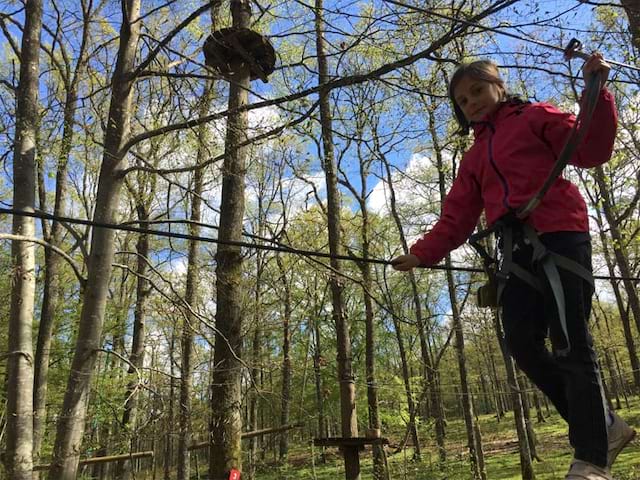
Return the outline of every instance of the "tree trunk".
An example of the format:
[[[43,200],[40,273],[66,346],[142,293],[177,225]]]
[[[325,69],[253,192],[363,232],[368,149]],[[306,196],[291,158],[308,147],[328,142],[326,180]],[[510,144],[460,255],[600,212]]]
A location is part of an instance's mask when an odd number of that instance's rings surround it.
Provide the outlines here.
[[[627,297],[635,322],[638,332],[640,332],[640,299],[631,279],[632,274],[631,270],[625,249],[625,243],[622,237],[618,223],[615,218],[614,209],[609,190],[606,181],[604,171],[602,167],[596,167],[594,170],[594,175],[599,188],[602,199],[602,207],[608,224],[613,242],[612,246],[618,267],[621,274],[625,279],[623,283]]]
[[[210,429],[210,464],[209,475],[211,479],[223,478],[233,467],[241,470],[242,462],[241,441],[242,419],[241,371],[242,322],[241,299],[243,291],[240,285],[243,265],[240,247],[218,245],[216,256],[216,332],[211,404],[212,418]],[[231,112],[227,120],[220,215],[219,239],[225,241],[241,241],[244,213],[245,180],[247,148],[238,146],[247,138],[248,113],[238,109],[248,104],[248,93],[250,86],[250,66],[240,60],[234,63],[230,80],[228,108]],[[247,29],[250,25],[250,6],[247,0],[232,0],[230,4],[234,27]]]
[[[637,0],[621,0],[622,5],[627,14],[629,22],[629,29],[632,35],[634,45],[636,49],[640,49],[640,6]]]
[[[420,341],[421,357],[424,368],[424,388],[429,392],[430,414],[435,422],[436,441],[438,448],[440,462],[446,461],[444,409],[442,407],[441,394],[439,386],[439,372],[437,366],[432,363],[428,346],[422,313],[422,303],[414,273],[410,271],[409,275],[412,291],[412,298],[416,316],[416,322]],[[398,212],[390,165],[377,147],[378,153],[382,159],[385,167],[387,183],[389,187],[390,203],[391,212],[399,234],[402,247],[405,254],[409,252],[408,244],[402,228],[402,223]],[[417,442],[417,433],[415,437]]]
[[[61,257],[46,248],[43,290],[43,296],[34,365],[34,460],[38,459],[45,430],[47,387],[51,340],[53,335],[54,326],[59,307],[63,302],[60,276],[62,261]],[[60,216],[65,214],[66,199],[68,184],[67,172],[69,155],[73,144],[75,119],[78,103],[78,84],[81,70],[85,67],[87,58],[86,51],[89,35],[90,11],[83,8],[83,26],[81,46],[77,61],[71,78],[65,78],[66,97],[64,105],[62,143],[57,165],[53,214]],[[61,246],[64,229],[59,222],[53,220],[47,240],[51,245]],[[45,195],[41,195],[41,210],[46,211]],[[43,180],[40,189],[45,192],[46,188]],[[45,224],[43,220],[43,232],[46,232]]]
[[[327,60],[325,50],[323,7],[323,0],[315,0],[315,8],[316,53],[318,65],[320,92],[319,91],[323,155],[322,161],[326,179],[329,249],[332,256],[330,263],[333,271],[330,281],[333,308],[332,313],[337,335],[337,364],[340,389],[341,417],[341,432],[343,438],[358,437],[356,404],[356,392],[352,364],[351,344],[348,321],[345,317],[344,308],[342,278],[339,278],[341,267],[335,256],[341,254],[341,239],[340,202],[333,146],[333,130],[329,91],[321,87],[329,81]],[[346,480],[360,480],[359,449],[352,447],[343,447]]]
[[[252,362],[251,377],[253,384],[253,390],[251,396],[249,408],[249,425],[252,430],[256,430],[260,427],[259,418],[260,404],[259,400],[261,380],[262,360],[262,345],[263,337],[261,325],[261,312],[262,292],[261,288],[263,269],[262,251],[257,251],[256,256],[257,270],[256,274],[254,307],[255,311],[253,336],[252,343]],[[257,460],[259,447],[262,441],[262,437],[253,437],[250,442],[250,468],[249,477],[253,480],[255,477],[255,467]]]
[[[283,329],[282,358],[282,380],[281,403],[281,411],[280,424],[284,426],[289,424],[291,396],[291,370],[290,347],[290,324],[292,312],[291,301],[291,292],[289,280],[287,277],[287,271],[282,261],[282,257],[278,255],[276,258],[282,280],[283,292],[284,297],[283,300],[284,307],[282,331]],[[288,432],[284,431],[279,438],[279,458],[280,462],[286,462],[288,454]]]
[[[529,397],[527,391],[530,387],[528,380],[522,373],[518,377],[518,383],[520,390],[520,396],[522,403],[523,420],[524,418],[527,434],[527,439],[529,444],[530,456],[533,459],[539,460],[537,453],[537,437],[531,421]]]
[[[447,269],[446,273],[452,312],[452,316],[460,382],[461,391],[460,391],[467,436],[467,441],[470,457],[470,463],[472,479],[482,479],[482,472],[480,467],[484,460],[480,458],[482,452],[476,448],[476,437],[474,427],[474,423],[475,419],[467,375],[464,335],[457,300],[451,266],[450,256],[448,254],[445,261]]]
[[[317,316],[314,316],[313,321],[314,343],[314,353],[313,357],[315,384],[316,398],[318,413],[318,429],[317,436],[320,438],[324,438],[328,437],[327,421],[325,417],[324,406],[324,391],[321,372],[322,361],[321,340],[319,328],[319,320]],[[323,464],[325,461],[324,446],[320,457]],[[318,307],[315,311],[321,311]]]
[[[8,385],[6,411],[7,415],[6,426],[7,430],[5,462],[9,478],[16,480],[31,480],[33,464],[33,361],[32,330],[35,295],[35,245],[29,242],[13,241],[11,249],[12,269],[11,305],[8,332],[7,381]],[[39,123],[38,93],[39,89],[39,57],[42,22],[42,0],[27,0],[25,7],[25,21],[21,51],[20,77],[17,93],[15,142],[13,156],[13,209],[33,212],[35,208],[36,172],[36,140]],[[14,215],[13,220],[12,234],[28,237],[35,237],[35,221],[32,217]]]
[[[119,433],[129,438],[130,451],[136,451],[137,430],[137,415],[138,393],[140,378],[140,370],[144,365],[145,331],[145,319],[147,304],[150,294],[150,287],[147,279],[149,248],[149,235],[139,234],[136,246],[137,259],[136,274],[136,303],[134,311],[134,322],[131,352],[129,358],[128,376],[130,377],[124,397],[124,410]],[[140,228],[148,228],[149,213],[148,206],[140,203],[152,198],[152,194],[147,196],[143,201],[141,192],[137,192],[139,197],[136,201]],[[118,463],[116,476],[121,479],[129,479],[131,472],[132,466],[130,461],[126,460]]]
[[[477,442],[474,427],[475,418],[467,376],[467,372],[464,339],[464,334],[461,317],[459,311],[455,284],[452,272],[450,254],[445,257],[446,275],[451,310],[459,372],[462,400],[463,414],[465,422],[470,459],[472,479],[479,479],[486,475],[481,468],[484,463],[481,450],[476,447]],[[430,115],[430,126],[438,170],[438,179],[441,202],[445,202],[446,190],[443,161],[441,149],[438,147],[433,115]]]
[[[537,389],[534,385],[533,390],[533,400],[536,411],[537,422],[540,423],[544,423],[547,421],[546,420],[543,414],[540,401],[540,397]]]
[[[411,435],[415,450],[414,457],[420,458],[420,448],[419,439],[415,422],[416,407],[414,402],[410,380],[410,375],[407,358],[406,350],[402,333],[401,323],[395,314],[391,311],[391,316],[393,321],[395,330],[401,364],[401,368],[407,402],[407,407],[410,415],[404,439],[399,448],[403,448],[406,443],[408,436]]]
[[[640,391],[640,362],[635,347],[635,343],[627,308],[625,307],[623,298],[618,281],[612,280],[610,281],[614,294],[625,338],[626,348],[628,353],[635,386],[637,391]],[[613,277],[616,273],[615,268],[615,263],[611,257],[609,241],[606,235],[600,211],[598,209],[596,218],[598,225],[599,236],[603,247],[603,252],[609,275]]]
[[[362,278],[362,289],[365,314],[365,369],[368,411],[368,428],[374,431],[380,431],[381,426],[379,417],[378,396],[375,367],[375,314],[371,294],[373,286],[370,263],[362,262],[358,264]],[[361,253],[364,258],[370,258],[370,226],[369,211],[367,206],[368,190],[367,183],[370,175],[371,155],[362,153],[362,142],[358,141],[357,155],[359,161],[360,185],[357,189],[346,178],[343,182],[352,192],[358,203],[362,217],[361,238]],[[375,480],[383,480],[389,478],[386,463],[386,455],[382,445],[374,444],[372,448],[373,458],[373,476]],[[356,138],[363,138],[364,125],[372,116],[372,109],[367,109],[365,103],[358,105],[356,125]],[[375,136],[377,128],[373,120],[372,130]]]
[[[198,318],[191,313],[186,313],[186,317],[183,325],[181,343],[181,367],[180,390],[179,419],[179,436],[177,456],[177,480],[189,480],[191,472],[190,465],[190,455],[188,448],[191,443],[191,427],[190,423],[193,367],[193,350],[194,332],[199,324]],[[188,260],[185,293],[185,302],[195,310],[198,303],[198,284],[200,272],[198,251],[199,247],[199,242],[195,240],[189,240],[188,247]],[[201,220],[202,198],[204,175],[204,168],[197,168],[194,173],[194,183],[191,204],[189,234],[195,237],[200,235],[200,228],[198,224]],[[210,141],[206,134],[206,124],[202,124],[198,129],[197,165],[201,165],[205,161]],[[210,109],[212,90],[212,85],[208,82],[204,88],[200,108],[200,116],[206,115]]]
[[[502,396],[500,392],[501,388],[500,381],[497,371],[497,369],[492,347],[490,347],[490,351],[491,375],[494,390],[494,394],[496,406],[496,413],[497,421],[499,422],[505,414],[505,409],[503,400]]]
[[[165,424],[164,440],[165,438],[163,457],[163,466],[164,480],[171,480],[171,474],[174,456],[173,440],[175,411],[175,364],[176,332],[174,328],[171,333],[169,353],[170,371],[168,409]]]
[[[77,342],[58,427],[49,477],[53,480],[72,480],[76,478],[87,407],[87,400],[95,361],[101,344],[102,328],[114,253],[114,230],[94,228],[88,265],[88,275],[81,315]],[[131,111],[131,95],[134,82],[130,75],[134,66],[140,27],[140,0],[126,0],[123,4],[123,20],[120,32],[120,45],[114,75],[112,79],[112,95],[104,142],[105,146],[99,181],[94,217],[94,221],[113,224],[122,182],[120,172],[125,152],[121,148],[129,134]]]
[[[375,369],[375,329],[373,304],[369,293],[372,289],[370,266],[367,262],[361,265],[365,312],[365,368],[369,421],[369,428],[378,431],[381,427],[378,409],[378,396]],[[378,480],[388,479],[384,449],[382,445],[373,445],[373,479]],[[363,218],[363,226],[362,230],[363,242],[362,254],[364,258],[369,258],[369,243],[368,234],[369,230],[368,217],[365,201],[363,195],[361,207]],[[362,180],[366,184],[366,177]]]
[[[532,457],[530,449],[530,442],[524,416],[522,399],[520,393],[520,387],[517,380],[515,364],[507,349],[505,342],[504,337],[498,316],[494,314],[494,326],[502,354],[504,360],[507,377],[508,386],[514,408],[514,420],[518,438],[520,458],[521,473],[523,480],[531,480],[535,479],[535,474],[532,464]]]

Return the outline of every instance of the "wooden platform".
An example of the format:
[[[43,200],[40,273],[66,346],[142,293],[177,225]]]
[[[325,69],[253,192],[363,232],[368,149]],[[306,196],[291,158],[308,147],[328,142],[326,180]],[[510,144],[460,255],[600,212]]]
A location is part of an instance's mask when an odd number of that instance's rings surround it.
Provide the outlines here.
[[[378,438],[356,437],[344,438],[346,437],[330,437],[326,438],[317,438],[313,440],[314,446],[329,447],[353,447],[363,449],[367,445],[384,445],[389,444],[389,439],[382,437]]]

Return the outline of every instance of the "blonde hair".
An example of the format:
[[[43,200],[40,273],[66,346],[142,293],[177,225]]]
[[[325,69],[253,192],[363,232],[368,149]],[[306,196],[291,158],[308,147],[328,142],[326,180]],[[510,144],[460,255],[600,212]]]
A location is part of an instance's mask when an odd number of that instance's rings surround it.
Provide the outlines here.
[[[462,110],[455,100],[454,91],[459,82],[465,77],[494,84],[501,88],[504,93],[504,100],[519,99],[517,96],[507,94],[504,80],[500,76],[498,68],[496,64],[489,60],[480,60],[469,63],[463,63],[458,66],[453,75],[449,83],[448,95],[453,105],[454,113],[460,127],[459,134],[466,135],[469,133],[470,125]]]

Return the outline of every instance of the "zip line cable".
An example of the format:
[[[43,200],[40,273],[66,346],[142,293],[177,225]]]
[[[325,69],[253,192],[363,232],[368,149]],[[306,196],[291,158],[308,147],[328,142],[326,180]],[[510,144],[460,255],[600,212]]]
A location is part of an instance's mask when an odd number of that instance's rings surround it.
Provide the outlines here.
[[[498,34],[516,39],[561,52],[565,52],[565,48],[559,47],[555,45],[505,31],[495,27],[489,27],[470,21],[455,17],[416,6],[403,3],[396,0],[383,0],[386,2],[418,12],[423,13],[448,20],[479,28],[485,31],[490,31]],[[607,63],[623,68],[631,69],[640,72],[640,67],[607,59]],[[589,55],[580,51],[574,51],[573,54],[585,60],[589,58]]]
[[[123,224],[115,224],[55,215],[47,213],[34,211],[25,211],[8,208],[0,208],[0,214],[29,217],[66,223],[76,224],[119,231],[125,231],[162,237],[190,240],[229,246],[242,247],[255,250],[264,250],[310,257],[314,257],[384,265],[393,265],[391,261],[385,259],[358,257],[350,255],[333,255],[329,253],[295,248],[281,245],[265,245],[249,242],[226,240],[216,238],[150,229]],[[483,268],[463,267],[447,267],[443,265],[419,266],[419,268],[448,271],[458,271],[472,273],[484,273]],[[626,280],[640,282],[640,277],[604,276],[594,275],[594,279],[603,280]],[[274,243],[274,240],[266,240]]]

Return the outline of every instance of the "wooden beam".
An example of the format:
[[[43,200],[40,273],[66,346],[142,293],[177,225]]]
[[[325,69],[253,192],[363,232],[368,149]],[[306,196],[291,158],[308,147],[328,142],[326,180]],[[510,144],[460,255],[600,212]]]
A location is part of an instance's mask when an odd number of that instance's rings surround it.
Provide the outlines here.
[[[244,432],[240,435],[242,439],[246,439],[255,437],[265,435],[273,434],[282,432],[297,428],[300,428],[304,425],[301,423],[295,423],[297,424],[287,425],[279,427],[265,429],[248,432]],[[209,446],[209,442],[199,442],[189,446],[188,450],[194,450],[206,448]]]
[[[124,454],[108,456],[96,457],[80,460],[79,466],[101,463],[116,462],[116,461],[131,460],[142,458],[153,457],[154,451],[145,451],[143,452],[133,452],[128,454]],[[246,439],[264,435],[274,434],[293,429],[302,427],[303,423],[294,424],[242,433],[240,438]],[[189,446],[189,451],[206,448],[210,442],[200,442]],[[35,465],[33,471],[44,471],[50,469],[50,464]]]
[[[313,441],[315,446],[322,446],[326,447],[330,446],[345,447],[363,447],[366,445],[382,445],[389,444],[389,440],[386,438],[348,437],[329,437],[327,438],[317,438]]]
[[[144,451],[142,452],[133,452],[129,454],[125,454],[108,456],[96,457],[84,459],[79,461],[79,466],[89,465],[99,463],[104,463],[120,461],[127,460],[132,460],[141,458],[154,457],[154,451]],[[35,471],[41,471],[48,470],[51,464],[35,465],[33,469]]]

